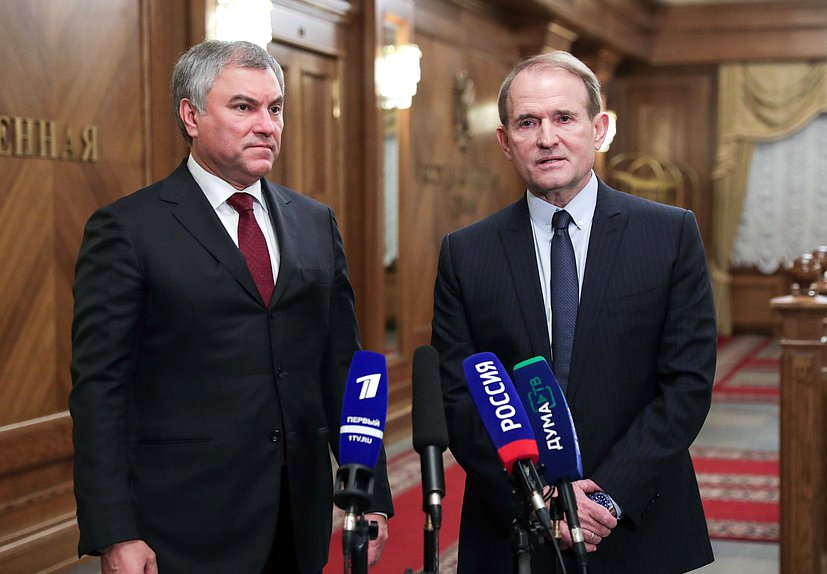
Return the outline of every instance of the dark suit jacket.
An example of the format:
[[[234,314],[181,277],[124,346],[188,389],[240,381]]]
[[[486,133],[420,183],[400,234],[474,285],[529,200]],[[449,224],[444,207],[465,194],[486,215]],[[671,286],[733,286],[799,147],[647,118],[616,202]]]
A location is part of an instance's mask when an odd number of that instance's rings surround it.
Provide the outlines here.
[[[328,446],[337,452],[342,396],[350,361],[359,344],[353,297],[339,232],[331,209],[290,190],[261,181],[279,242],[281,257],[277,284],[270,306],[263,303],[244,260],[184,163],[169,177],[95,212],[88,222],[77,262],[70,407],[74,422],[75,476],[81,554],[127,539],[144,539],[157,553],[161,573],[260,572],[271,548],[280,504],[291,504],[298,559],[303,571],[320,571],[327,558],[331,530],[332,472]],[[392,511],[383,456],[377,475],[376,511]],[[279,500],[283,446],[286,450],[290,501]]]
[[[688,448],[700,430],[709,409],[716,356],[716,326],[705,255],[692,212],[647,201],[613,190],[600,182],[580,302],[567,397],[579,438],[585,477],[591,478],[617,501],[626,515],[615,530],[589,557],[590,573],[666,574],[694,569],[712,560],[711,546]],[[527,204],[525,198],[476,224],[447,235],[443,241],[435,292],[433,343],[441,355],[443,387],[452,452],[468,473],[460,535],[460,573],[511,572],[509,526],[520,508],[472,403],[462,373],[461,361],[476,352],[493,351],[509,369],[521,361],[541,354],[551,365],[551,353]]]

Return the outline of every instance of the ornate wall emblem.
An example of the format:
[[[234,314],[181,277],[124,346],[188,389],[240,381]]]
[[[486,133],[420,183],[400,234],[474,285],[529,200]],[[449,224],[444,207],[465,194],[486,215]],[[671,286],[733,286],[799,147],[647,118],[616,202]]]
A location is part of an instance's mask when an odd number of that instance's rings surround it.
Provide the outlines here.
[[[470,78],[466,70],[462,70],[456,73],[454,80],[454,127],[455,139],[459,147],[462,151],[466,150],[468,143],[472,136],[469,121],[469,109],[474,102],[476,94],[474,81]]]

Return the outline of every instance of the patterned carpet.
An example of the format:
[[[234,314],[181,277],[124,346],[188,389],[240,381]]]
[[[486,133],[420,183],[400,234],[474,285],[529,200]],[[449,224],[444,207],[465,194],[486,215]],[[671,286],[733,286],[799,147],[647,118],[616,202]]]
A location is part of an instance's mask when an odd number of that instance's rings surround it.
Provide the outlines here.
[[[778,453],[752,450],[713,448],[692,448],[692,454],[710,534],[713,539],[777,542],[779,537],[779,492]]]
[[[779,394],[780,345],[777,337],[758,335],[744,335],[733,337],[719,339],[718,358],[715,380],[713,387],[713,400],[718,401],[753,402],[777,403]]]

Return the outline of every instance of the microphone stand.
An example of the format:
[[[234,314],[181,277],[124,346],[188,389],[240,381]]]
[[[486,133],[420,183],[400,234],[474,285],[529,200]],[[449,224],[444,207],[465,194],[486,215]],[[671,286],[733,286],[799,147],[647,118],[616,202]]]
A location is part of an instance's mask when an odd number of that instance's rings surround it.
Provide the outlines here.
[[[514,522],[512,526],[512,541],[514,552],[514,568],[515,574],[531,574],[531,553],[533,546],[541,544],[545,538],[550,539],[558,556],[560,551],[557,542],[553,536],[551,518],[541,494],[545,483],[540,477],[536,467],[521,460],[515,463],[513,471],[518,487],[522,495],[524,508],[521,519]]]
[[[576,500],[570,480],[566,478],[562,478],[557,482],[558,495],[556,504],[561,505],[558,509],[556,515],[560,516],[565,513],[569,528],[572,540],[572,549],[575,555],[579,571],[583,574],[588,574],[586,551],[583,533],[580,525]]]
[[[562,502],[559,497],[552,498],[550,505],[553,524],[552,541],[556,554],[557,560],[554,571],[557,574],[567,574],[567,570],[559,546],[559,542],[562,538],[560,523],[563,519],[564,513],[562,506]]]
[[[425,514],[424,537],[424,565],[423,570],[414,572],[412,568],[407,568],[403,574],[439,574],[439,527],[436,525],[431,513],[426,510]]]
[[[422,508],[425,515],[425,522],[423,534],[423,548],[424,560],[423,574],[439,574],[439,534],[442,522],[442,499],[446,494],[442,454],[441,449],[435,445],[426,445],[420,454],[423,497],[423,504]]]
[[[426,513],[424,529],[424,563],[423,574],[439,574],[439,527],[435,525],[433,518],[430,513]]]
[[[339,467],[337,474],[338,491],[334,495],[334,503],[345,511],[342,537],[344,570],[345,574],[368,574],[368,541],[378,537],[378,523],[365,521],[364,512],[373,500],[374,472],[372,468],[359,464],[347,464]]]
[[[522,521],[515,521],[512,526],[512,541],[514,552],[514,570],[515,574],[531,574],[531,555],[532,547],[537,537],[537,529],[541,527],[536,521],[532,521],[526,518]]]

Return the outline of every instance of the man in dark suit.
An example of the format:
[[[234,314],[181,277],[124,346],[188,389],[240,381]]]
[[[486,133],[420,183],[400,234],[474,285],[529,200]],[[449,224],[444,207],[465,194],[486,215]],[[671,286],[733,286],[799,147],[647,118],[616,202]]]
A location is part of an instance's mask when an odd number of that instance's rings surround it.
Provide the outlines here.
[[[165,179],[96,211],[88,221],[77,264],[70,407],[74,422],[75,476],[81,554],[101,554],[102,572],[221,573],[320,573],[327,559],[332,522],[333,481],[329,447],[336,453],[344,387],[353,353],[359,349],[359,337],[341,237],[330,208],[263,179],[278,156],[283,126],[284,79],[281,68],[265,50],[251,43],[210,41],[191,48],[176,64],[171,88],[180,130],[191,147],[190,157]],[[367,516],[379,522],[379,538],[370,544],[370,561],[377,561],[387,536],[385,516],[393,513],[383,454],[376,474],[375,513]]]
[[[708,414],[716,356],[716,325],[705,256],[694,216],[686,210],[650,202],[613,190],[594,176],[594,155],[606,136],[608,121],[600,107],[600,84],[590,69],[566,52],[553,52],[522,61],[505,80],[500,90],[498,141],[528,189],[519,201],[475,224],[447,235],[443,241],[435,290],[433,344],[440,353],[451,451],[468,473],[460,531],[459,574],[513,571],[510,526],[521,511],[521,503],[504,473],[474,407],[462,374],[461,360],[480,351],[494,352],[507,368],[534,356],[544,356],[564,387],[579,437],[585,479],[573,483],[591,574],[667,574],[693,570],[713,559],[696,479],[688,450]],[[574,269],[572,313],[559,301],[566,288],[556,282],[566,273],[554,244],[566,246]],[[534,572],[550,573],[554,561],[547,545],[538,545],[532,555]],[[570,551],[564,551],[569,573],[577,571]],[[568,549],[572,538],[564,524],[562,546]],[[605,507],[586,496],[601,492]]]

